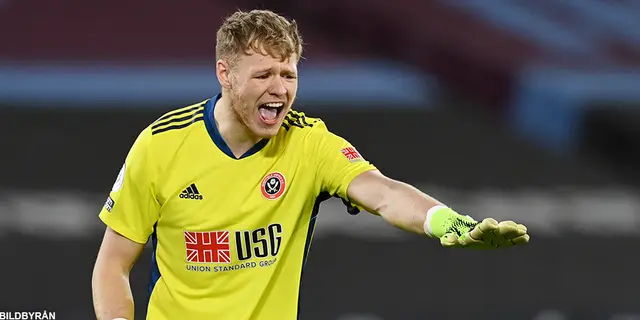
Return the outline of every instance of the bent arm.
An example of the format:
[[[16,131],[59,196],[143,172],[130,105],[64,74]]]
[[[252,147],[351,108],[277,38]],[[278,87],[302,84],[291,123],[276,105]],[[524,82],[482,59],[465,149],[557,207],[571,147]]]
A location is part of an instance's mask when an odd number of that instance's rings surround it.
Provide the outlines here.
[[[442,203],[408,184],[387,177],[377,170],[369,170],[355,177],[349,185],[347,192],[350,199],[356,203],[362,206],[368,211],[379,215],[388,222],[402,229],[419,234],[425,234],[424,226],[428,210]]]
[[[144,247],[144,245],[128,239],[119,234],[112,229],[107,227],[96,261],[93,272],[92,281],[92,288],[94,308],[98,320],[109,320],[119,318],[123,318],[129,320],[133,320],[134,316],[134,303],[129,280],[130,271],[138,258]]]

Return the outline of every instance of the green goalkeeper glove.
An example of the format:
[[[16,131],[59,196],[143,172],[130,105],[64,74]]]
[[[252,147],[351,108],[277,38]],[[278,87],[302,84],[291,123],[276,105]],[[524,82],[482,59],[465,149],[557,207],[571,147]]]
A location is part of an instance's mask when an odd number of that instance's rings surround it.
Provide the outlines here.
[[[530,238],[524,225],[516,223],[512,221],[505,221],[499,222],[492,218],[487,218],[479,222],[468,216],[462,216],[446,206],[437,206],[430,209],[427,214],[427,218],[424,225],[425,233],[434,237],[438,237],[443,247],[457,247],[477,249],[495,249],[501,247],[506,247],[520,245],[528,243]]]

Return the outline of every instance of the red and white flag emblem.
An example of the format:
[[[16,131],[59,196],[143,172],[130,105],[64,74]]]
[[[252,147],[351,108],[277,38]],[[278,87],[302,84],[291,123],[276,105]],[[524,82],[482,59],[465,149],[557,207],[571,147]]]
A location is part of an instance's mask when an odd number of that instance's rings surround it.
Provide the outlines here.
[[[348,147],[341,149],[342,154],[350,161],[353,162],[359,161],[363,159],[359,152],[353,147]]]
[[[184,235],[186,247],[186,258],[187,262],[204,263],[231,263],[229,237],[229,231],[192,232],[188,231],[184,231]]]

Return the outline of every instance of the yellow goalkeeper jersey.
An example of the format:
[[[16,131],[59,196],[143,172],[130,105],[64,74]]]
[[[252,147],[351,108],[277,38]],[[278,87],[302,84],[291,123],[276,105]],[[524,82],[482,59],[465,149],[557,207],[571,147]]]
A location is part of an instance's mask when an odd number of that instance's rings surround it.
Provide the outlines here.
[[[219,96],[206,101],[167,113],[144,129],[133,144],[99,217],[107,225],[127,238],[142,244],[151,239],[153,250],[147,319],[156,320],[202,319],[231,320],[268,319],[297,319],[301,274],[309,248],[320,202],[334,196],[344,199],[348,205],[347,188],[352,179],[364,171],[375,169],[344,139],[330,132],[321,120],[307,117],[303,114],[290,110],[277,136],[261,141],[241,157],[235,158],[220,135],[212,115]]]

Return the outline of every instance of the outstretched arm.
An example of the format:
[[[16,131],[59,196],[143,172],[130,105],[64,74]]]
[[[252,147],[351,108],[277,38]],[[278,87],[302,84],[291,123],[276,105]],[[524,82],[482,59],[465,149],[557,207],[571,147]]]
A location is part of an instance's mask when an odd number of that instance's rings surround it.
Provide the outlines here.
[[[439,201],[408,184],[386,177],[376,169],[360,173],[349,185],[347,192],[350,200],[362,206],[368,211],[379,215],[389,223],[405,230],[434,237],[440,238],[442,244],[447,247],[464,247],[493,248],[527,243],[530,240],[525,226],[509,221],[498,222],[491,218],[478,222],[468,216],[460,215]]]

